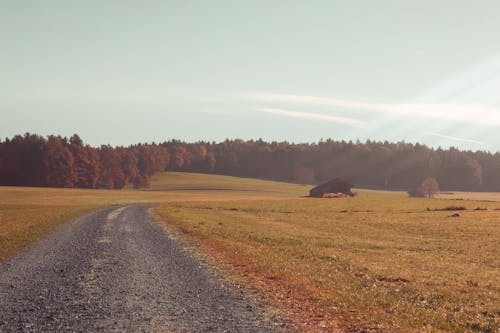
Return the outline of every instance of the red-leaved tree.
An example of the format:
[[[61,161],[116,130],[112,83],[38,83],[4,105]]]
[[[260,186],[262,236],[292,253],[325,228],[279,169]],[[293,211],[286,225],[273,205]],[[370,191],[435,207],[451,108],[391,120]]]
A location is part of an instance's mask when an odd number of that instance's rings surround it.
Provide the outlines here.
[[[435,194],[439,193],[439,188],[438,183],[435,178],[429,177],[422,181],[422,182],[418,188],[418,192],[423,196],[430,198],[434,196]]]

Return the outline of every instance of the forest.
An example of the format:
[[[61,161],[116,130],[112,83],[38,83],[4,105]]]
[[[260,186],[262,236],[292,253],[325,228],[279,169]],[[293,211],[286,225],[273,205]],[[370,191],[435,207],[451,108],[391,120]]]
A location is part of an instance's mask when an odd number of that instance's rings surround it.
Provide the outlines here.
[[[84,144],[78,135],[73,135],[69,139],[59,136],[50,135],[46,138],[41,136],[27,133],[23,136],[17,135],[0,143],[0,185],[59,187],[120,189],[129,184],[135,187],[147,187],[151,176],[157,172],[165,170],[168,164],[168,154],[165,148],[154,145],[138,145],[127,147],[113,147],[106,145],[96,148]]]
[[[105,145],[95,147],[85,144],[76,133],[69,138],[54,135],[44,136],[27,133],[0,141],[0,185],[93,188],[119,189],[129,185],[139,188],[148,186],[150,178],[157,172],[165,170],[210,173],[277,180],[301,183],[316,183],[338,177],[348,180],[358,187],[364,187],[407,190],[415,187],[428,177],[436,178],[442,190],[500,191],[500,154],[483,151],[463,151],[455,148],[435,149],[416,143],[396,142],[361,142],[326,140],[315,143],[266,142],[262,140],[227,140],[223,142],[201,142],[190,143],[174,140],[157,143],[132,145],[127,147]]]

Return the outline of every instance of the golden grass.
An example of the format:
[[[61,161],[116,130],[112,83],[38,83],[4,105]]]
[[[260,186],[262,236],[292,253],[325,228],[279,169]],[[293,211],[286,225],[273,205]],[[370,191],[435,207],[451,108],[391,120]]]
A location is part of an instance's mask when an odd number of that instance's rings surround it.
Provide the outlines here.
[[[239,199],[231,194],[235,193],[242,195],[246,194],[253,197],[291,197],[308,195],[310,186],[263,180],[246,178],[205,174],[185,173],[171,172],[173,173],[165,173],[153,179],[151,186],[147,191],[173,191],[185,193],[197,193],[202,192],[206,194],[210,193],[223,194],[225,199]],[[209,199],[205,195],[205,199]]]
[[[51,231],[59,224],[85,212],[107,205],[152,202],[162,203],[154,211],[168,224],[185,233],[239,280],[261,291],[266,298],[297,322],[301,331],[331,331],[338,328],[355,332],[380,332],[384,331],[407,332],[495,332],[499,328],[500,305],[499,293],[500,241],[500,203],[407,198],[405,193],[358,190],[358,197],[343,199],[320,199],[300,198],[307,194],[309,187],[305,186],[232,177],[178,173],[159,174],[149,190],[94,190],[0,187],[0,262]],[[446,206],[463,206],[469,208],[456,218],[447,217],[455,212],[435,210]],[[470,192],[453,198],[486,198]],[[474,212],[476,207],[489,209]],[[496,195],[489,193],[489,200]]]
[[[217,200],[264,198],[271,199],[302,195],[307,194],[307,188],[297,185],[275,182],[258,181],[242,178],[169,172],[155,176],[151,189],[143,190],[126,189],[122,190],[95,190],[17,187],[0,187],[0,262],[18,252],[23,248],[50,232],[58,225],[70,219],[93,209],[114,204],[124,204],[154,202],[193,201],[210,199]]]
[[[459,200],[464,200],[485,201],[491,201],[500,202],[500,192],[444,192],[437,195],[436,194],[436,198],[442,199]]]
[[[155,210],[166,221],[192,237],[223,262],[231,264],[235,275],[244,282],[265,292],[273,303],[289,311],[291,317],[302,320],[300,330],[315,331],[328,331],[337,327],[339,318],[342,327],[354,331],[437,332],[493,332],[499,329],[500,307],[500,229],[500,203],[458,202],[469,210],[459,212],[460,218],[447,217],[455,212],[434,210],[456,205],[458,201],[407,198],[404,193],[363,190],[353,199],[317,199],[303,198],[268,201],[182,202],[163,204]],[[473,211],[479,205],[487,211]]]
[[[0,204],[0,262],[9,257],[15,254],[23,248],[49,233],[58,225],[75,217],[85,212],[85,207],[60,206],[54,205],[50,207],[31,205],[8,205]]]

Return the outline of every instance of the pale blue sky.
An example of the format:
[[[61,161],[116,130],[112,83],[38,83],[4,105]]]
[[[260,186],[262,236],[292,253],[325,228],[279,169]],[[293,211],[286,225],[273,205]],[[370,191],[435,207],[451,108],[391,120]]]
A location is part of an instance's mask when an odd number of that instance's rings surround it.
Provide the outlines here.
[[[419,141],[434,146],[458,146],[462,148],[498,150],[500,146],[500,11],[500,1],[403,1],[354,1],[89,1],[40,1],[0,0],[0,135],[4,137],[26,132],[69,135],[76,132],[91,144],[127,144],[176,138],[190,141],[235,138],[308,142],[326,138],[353,140],[362,139]]]

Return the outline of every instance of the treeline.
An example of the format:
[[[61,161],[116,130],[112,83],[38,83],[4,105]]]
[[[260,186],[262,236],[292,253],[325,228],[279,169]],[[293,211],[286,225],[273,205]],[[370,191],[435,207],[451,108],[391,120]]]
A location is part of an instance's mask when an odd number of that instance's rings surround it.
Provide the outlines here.
[[[147,186],[150,178],[155,172],[166,170],[210,173],[308,183],[322,182],[339,176],[357,185],[380,188],[412,189],[428,177],[436,178],[442,190],[500,191],[500,154],[481,151],[462,151],[454,148],[446,149],[433,149],[421,144],[380,142],[352,142],[328,140],[309,144],[296,144],[285,142],[265,142],[261,140],[228,140],[219,143],[205,142],[188,143],[176,140],[155,144],[139,144],[127,147],[103,146],[96,148],[84,144],[77,134],[68,139],[58,136],[43,137],[30,134],[0,141],[0,185],[48,186],[96,188],[121,188],[128,184],[138,187]]]
[[[96,148],[84,144],[77,134],[68,139],[60,136],[52,136],[44,137],[28,133],[23,136],[18,135],[10,139],[0,142],[0,185],[63,187],[94,188],[120,189],[128,184],[132,184],[136,187],[143,187],[148,186],[150,177],[156,172],[165,170],[169,159],[167,149],[153,144],[124,147],[113,147],[106,145]]]
[[[159,145],[168,149],[170,156],[170,170],[202,172],[307,183],[321,182],[337,177],[345,178],[357,186],[406,190],[416,188],[426,177],[434,177],[442,190],[500,191],[500,154],[481,151],[462,151],[454,148],[444,149],[433,149],[424,145],[401,142],[396,143],[368,141],[364,142],[340,141],[329,140],[308,144],[296,144],[284,142],[265,142],[261,140],[229,140],[219,143],[210,143],[206,142],[188,143],[173,140]]]

